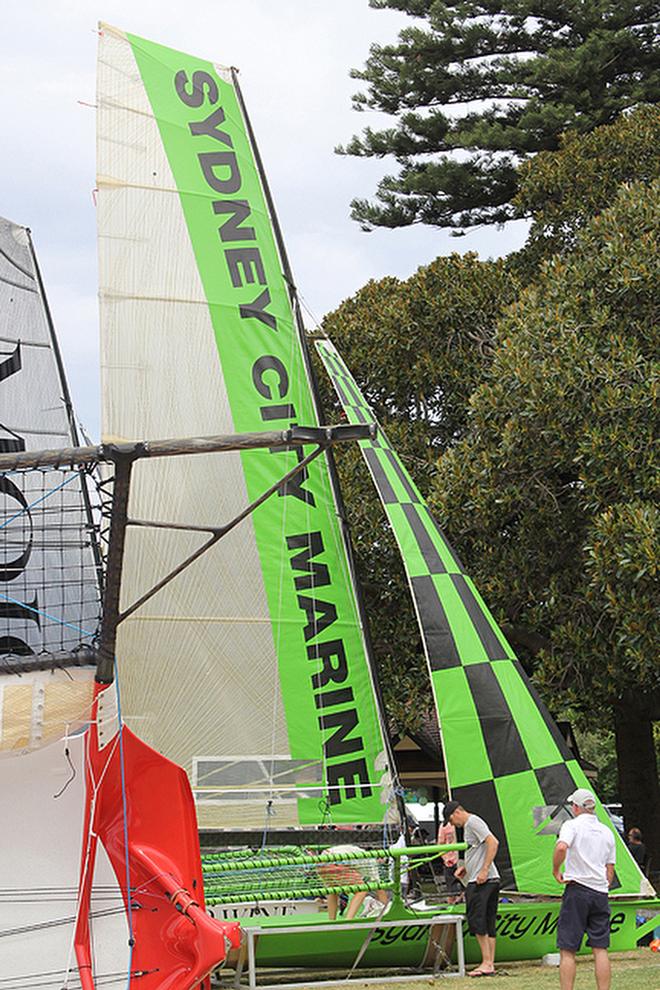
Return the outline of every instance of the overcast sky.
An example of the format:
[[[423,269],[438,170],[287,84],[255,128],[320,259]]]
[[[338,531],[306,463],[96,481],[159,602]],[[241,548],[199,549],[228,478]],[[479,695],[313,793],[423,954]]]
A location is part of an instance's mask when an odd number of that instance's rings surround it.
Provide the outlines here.
[[[371,10],[365,0],[196,0],[178,4],[152,0],[110,0],[98,5],[82,0],[4,0],[0,41],[0,117],[4,139],[0,159],[0,215],[31,227],[79,418],[94,439],[99,433],[98,334],[94,191],[95,181],[95,88],[96,24],[99,19],[150,39],[237,68],[278,211],[294,273],[304,300],[318,319],[371,279],[390,274],[405,277],[440,254],[477,249],[483,258],[504,254],[523,243],[524,225],[512,223],[504,231],[480,230],[458,240],[441,231],[421,227],[364,234],[348,216],[351,198],[371,196],[379,178],[393,167],[386,163],[336,156],[332,149],[368,124],[381,127],[388,118],[352,111],[350,97],[359,84],[348,77],[350,68],[363,66],[371,43],[391,41],[411,19],[397,12]]]

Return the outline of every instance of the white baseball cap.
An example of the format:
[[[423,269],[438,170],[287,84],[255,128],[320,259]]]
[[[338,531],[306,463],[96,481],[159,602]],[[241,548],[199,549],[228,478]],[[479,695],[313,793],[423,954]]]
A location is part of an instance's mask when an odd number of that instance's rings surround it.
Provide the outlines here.
[[[583,788],[578,788],[568,797],[567,801],[580,807],[587,809],[594,810],[596,803],[596,799],[593,793],[587,789]]]

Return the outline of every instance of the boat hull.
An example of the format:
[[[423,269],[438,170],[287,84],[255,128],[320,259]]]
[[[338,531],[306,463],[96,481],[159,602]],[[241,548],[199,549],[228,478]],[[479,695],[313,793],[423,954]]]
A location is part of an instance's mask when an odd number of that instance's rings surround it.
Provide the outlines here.
[[[323,969],[352,968],[360,952],[364,949],[356,968],[415,968],[433,964],[438,931],[430,927],[427,920],[444,912],[437,907],[421,910],[401,909],[396,914],[388,913],[387,920],[419,920],[420,924],[376,929],[365,948],[372,919],[355,919],[355,931],[336,930],[327,920],[327,932],[295,932],[289,929],[319,924],[324,918],[317,913],[298,914],[290,918],[244,918],[242,927],[258,926],[263,931],[255,937],[257,967]],[[560,904],[558,900],[500,904],[497,923],[497,962],[536,959],[556,951],[556,929]],[[642,910],[646,916],[657,911],[660,926],[660,900],[641,899],[612,905],[611,930],[611,950],[616,951],[635,949],[637,942],[637,916]],[[480,956],[477,940],[469,935],[464,924],[464,943],[467,962],[479,962]],[[463,913],[464,907],[445,908],[446,913]]]

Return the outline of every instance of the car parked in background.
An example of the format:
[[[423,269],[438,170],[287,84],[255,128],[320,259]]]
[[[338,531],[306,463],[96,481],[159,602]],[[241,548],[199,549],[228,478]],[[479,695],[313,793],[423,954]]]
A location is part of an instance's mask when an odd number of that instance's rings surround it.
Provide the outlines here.
[[[624,824],[622,811],[623,811],[621,803],[611,803],[603,805],[614,825],[618,833],[623,837],[624,835]]]

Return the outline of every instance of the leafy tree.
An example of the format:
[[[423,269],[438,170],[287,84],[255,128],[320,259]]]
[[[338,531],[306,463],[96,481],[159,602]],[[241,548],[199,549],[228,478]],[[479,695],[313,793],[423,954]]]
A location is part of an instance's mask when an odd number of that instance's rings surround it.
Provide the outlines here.
[[[349,362],[376,415],[422,489],[430,487],[438,452],[464,434],[468,423],[468,400],[491,360],[496,322],[504,307],[514,299],[518,286],[503,262],[482,262],[473,254],[439,258],[404,282],[391,278],[371,282],[324,320],[323,328]],[[414,730],[429,708],[431,701],[423,651],[400,556],[359,451],[343,444],[334,451],[346,501],[358,570],[371,622],[373,644],[388,714],[400,729]],[[318,374],[327,421],[337,421],[341,413],[333,392],[323,373]]]
[[[614,731],[600,728],[596,730],[584,729],[576,731],[577,740],[581,757],[597,767],[596,789],[599,796],[604,803],[619,803],[616,749]]]
[[[381,180],[374,202],[358,199],[352,202],[352,215],[367,231],[377,226],[394,227],[420,223],[459,229],[483,223],[504,222],[517,214],[512,202],[518,187],[517,164],[536,152],[557,149],[560,133],[570,130],[582,135],[603,124],[611,123],[624,109],[660,100],[660,70],[655,40],[660,9],[656,0],[463,0],[370,0],[371,7],[404,11],[418,22],[400,32],[396,44],[372,46],[365,67],[351,74],[367,84],[367,90],[354,96],[354,108],[382,111],[396,118],[396,125],[382,130],[367,128],[338,152],[365,157],[394,156],[400,171]]]
[[[521,251],[509,256],[508,262],[522,280],[529,281],[536,276],[540,263],[556,253],[564,254],[575,247],[577,235],[591,219],[612,203],[620,186],[633,181],[647,183],[660,178],[660,106],[644,106],[632,113],[622,115],[612,124],[599,127],[589,134],[583,135],[570,131],[560,137],[560,148],[554,152],[541,152],[518,169],[520,183],[514,204],[522,214],[531,215],[533,219],[527,243]]]
[[[657,399],[658,383],[657,283],[660,272],[660,182],[622,186],[614,203],[585,226],[572,253],[552,258],[498,324],[498,345],[484,381],[471,398],[470,428],[462,440],[441,458],[434,494],[435,505],[489,603],[504,617],[513,642],[529,643],[525,633],[532,629],[537,640],[537,679],[550,699],[558,696],[582,713],[586,724],[615,724],[620,792],[628,824],[638,824],[660,852],[660,795],[651,721],[660,718],[660,663],[653,621],[657,609],[658,527]]]

